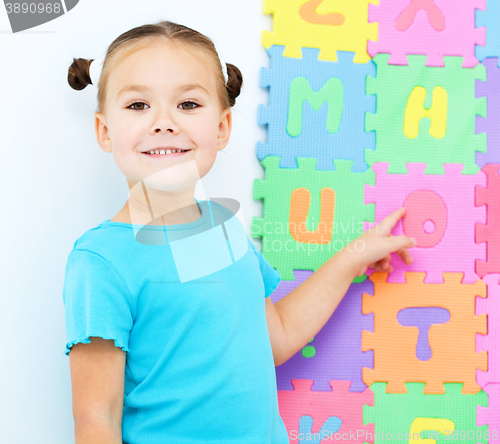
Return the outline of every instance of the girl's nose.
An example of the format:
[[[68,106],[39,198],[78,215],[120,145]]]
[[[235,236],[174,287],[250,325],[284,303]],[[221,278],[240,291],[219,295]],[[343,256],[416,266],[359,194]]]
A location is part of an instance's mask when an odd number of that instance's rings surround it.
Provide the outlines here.
[[[178,127],[174,119],[174,116],[167,110],[163,110],[157,109],[157,113],[154,117],[153,125],[152,126],[154,133],[160,133],[164,131],[172,133],[178,132]]]

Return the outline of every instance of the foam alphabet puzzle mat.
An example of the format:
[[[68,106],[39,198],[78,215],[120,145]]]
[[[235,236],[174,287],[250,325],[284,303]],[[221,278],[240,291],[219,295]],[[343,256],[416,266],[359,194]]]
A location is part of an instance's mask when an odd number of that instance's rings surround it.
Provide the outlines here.
[[[272,31],[262,31],[262,44],[269,57],[269,68],[261,68],[259,86],[269,92],[269,104],[259,106],[257,122],[267,128],[267,138],[256,145],[256,155],[264,170],[264,179],[254,181],[253,198],[262,203],[262,214],[252,219],[251,236],[260,240],[262,254],[283,278],[270,299],[277,304],[307,281],[319,267],[365,231],[402,206],[407,214],[394,228],[391,234],[413,236],[418,242],[410,251],[415,261],[407,266],[395,252],[391,256],[391,273],[371,271],[353,281],[342,301],[320,330],[296,354],[276,368],[279,408],[291,443],[327,443],[332,441],[381,444],[387,440],[411,444],[451,441],[491,444],[500,438],[500,0],[263,0],[263,13],[272,16]]]

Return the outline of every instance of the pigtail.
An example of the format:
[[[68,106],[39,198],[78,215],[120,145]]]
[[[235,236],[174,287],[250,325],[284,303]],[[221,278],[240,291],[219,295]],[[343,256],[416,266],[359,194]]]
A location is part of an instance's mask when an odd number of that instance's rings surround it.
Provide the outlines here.
[[[228,79],[226,86],[228,93],[229,101],[231,107],[235,105],[236,99],[240,93],[243,81],[242,74],[238,68],[234,65],[227,63],[226,65],[227,69]]]
[[[83,90],[87,85],[92,83],[90,76],[90,65],[93,59],[73,58],[73,62],[68,70],[68,82],[71,87],[76,90]]]

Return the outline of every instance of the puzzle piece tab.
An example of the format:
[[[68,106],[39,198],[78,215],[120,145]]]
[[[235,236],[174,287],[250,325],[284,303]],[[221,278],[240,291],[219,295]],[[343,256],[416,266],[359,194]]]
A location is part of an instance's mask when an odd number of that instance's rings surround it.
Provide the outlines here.
[[[387,283],[387,273],[376,272],[369,277],[374,283],[374,296],[363,294],[363,314],[374,313],[374,332],[362,331],[362,351],[374,350],[374,369],[363,368],[363,381],[369,386],[375,382],[387,382],[387,393],[406,393],[405,382],[425,382],[424,394],[444,393],[443,383],[454,382],[463,384],[463,394],[476,394],[481,388],[476,382],[476,369],[487,370],[487,352],[476,353],[476,333],[486,334],[486,315],[475,316],[476,296],[486,298],[486,284],[480,280],[473,284],[462,284],[462,273],[443,273],[444,284],[424,284],[425,273],[405,273],[406,283]],[[397,320],[398,312],[409,307],[438,307],[448,309],[451,319],[445,323],[431,325],[428,331],[428,342],[432,351],[432,357],[425,361],[419,360],[416,355],[419,330],[415,327],[403,327]]]
[[[373,59],[377,67],[377,78],[367,77],[367,94],[377,94],[377,114],[366,114],[366,131],[376,131],[376,151],[366,150],[365,155],[366,162],[370,166],[377,162],[389,162],[388,172],[406,174],[406,163],[419,162],[427,164],[425,174],[444,174],[444,163],[464,163],[462,174],[475,174],[480,169],[475,163],[476,151],[486,153],[486,134],[475,134],[475,115],[486,116],[486,98],[475,99],[475,79],[486,80],[485,66],[479,64],[474,68],[461,68],[461,57],[444,57],[445,67],[425,67],[426,56],[408,55],[408,66],[388,65],[389,54],[379,54]],[[432,112],[434,107],[438,107],[441,112]],[[422,88],[427,92],[424,98]],[[446,114],[443,118],[443,109]]]
[[[375,186],[365,185],[365,203],[375,203],[375,223],[379,223],[391,213],[404,206],[406,210],[406,216],[394,226],[392,235],[403,235],[414,237],[417,241],[416,246],[410,250],[414,262],[406,265],[397,253],[391,254],[391,263],[394,268],[388,278],[388,282],[405,282],[404,273],[408,271],[416,271],[427,272],[425,283],[441,283],[443,272],[464,272],[464,283],[474,283],[479,279],[475,267],[474,258],[486,259],[486,249],[484,244],[480,244],[481,248],[475,242],[475,223],[486,221],[486,207],[475,207],[476,186],[486,186],[486,175],[481,171],[473,175],[460,174],[464,165],[456,164],[444,164],[445,175],[423,174],[426,167],[424,163],[407,164],[408,174],[388,174],[388,163],[376,163],[372,167],[376,175]]]
[[[315,170],[316,158],[297,158],[299,167],[295,169],[279,168],[280,157],[268,156],[261,162],[265,169],[265,182],[257,178],[254,182],[254,199],[263,199],[263,218],[254,217],[252,221],[251,237],[262,237],[262,253],[272,266],[278,270],[283,280],[294,280],[293,270],[316,270],[328,259],[364,232],[364,221],[373,222],[374,210],[373,204],[365,205],[363,201],[364,185],[368,183],[374,184],[374,172],[370,169],[362,173],[351,173],[352,161],[334,160],[335,171]],[[309,234],[310,241],[297,241],[299,235]],[[328,199],[328,206],[334,209],[327,215],[323,209],[327,204]],[[366,277],[355,278],[354,282],[362,282]]]
[[[361,302],[363,293],[373,294],[373,283],[366,279],[365,282],[352,284],[330,318],[319,332],[315,335],[314,340],[309,346],[314,346],[315,352],[313,357],[305,357],[300,351],[276,368],[277,390],[292,390],[291,379],[307,379],[314,380],[312,391],[330,391],[330,380],[346,380],[353,381],[350,390],[354,392],[361,392],[367,388],[362,379],[362,367],[373,368],[373,351],[361,352],[361,331],[366,330],[373,331],[373,314],[363,315],[361,311]],[[295,281],[282,281],[270,297],[274,303],[281,299],[301,284],[312,275],[311,271],[294,270]]]
[[[430,439],[441,442],[456,442],[455,438],[451,439],[447,426],[452,422],[456,431],[472,431],[474,435],[474,443],[489,444],[486,436],[487,426],[477,427],[476,422],[476,411],[488,405],[488,397],[486,393],[481,391],[473,395],[465,395],[461,393],[462,384],[444,383],[444,394],[425,394],[423,383],[406,383],[405,394],[394,394],[386,392],[386,383],[376,382],[369,388],[374,391],[375,400],[373,408],[367,405],[363,406],[363,420],[365,424],[374,423],[375,427],[375,444],[383,444],[390,440],[410,443],[425,442],[423,439]],[[409,431],[415,432],[414,422],[418,419],[423,420],[433,428],[418,427],[421,432],[421,437],[408,437]],[[430,419],[443,419],[444,430],[438,432],[434,427],[440,424],[432,423]]]
[[[302,48],[303,59],[283,57],[284,46],[273,46],[267,50],[270,57],[271,69],[261,68],[260,75],[260,87],[270,87],[269,106],[259,105],[258,124],[268,126],[267,144],[259,142],[257,146],[257,156],[261,161],[268,155],[281,157],[280,168],[297,168],[296,157],[313,157],[319,159],[315,169],[334,169],[333,159],[345,159],[354,161],[353,171],[358,172],[365,171],[368,167],[364,159],[365,149],[375,150],[375,133],[365,133],[364,124],[365,112],[375,112],[375,97],[365,95],[366,75],[375,75],[375,66],[372,61],[362,64],[352,62],[352,53],[338,52],[338,62],[318,61],[319,49]],[[329,121],[335,116],[336,128],[329,128]],[[335,88],[327,88],[333,80]]]
[[[492,383],[500,383],[500,344],[499,340],[500,336],[500,274],[488,274],[483,279],[487,286],[487,299],[477,299],[476,304],[476,315],[487,314],[487,335],[476,335],[476,352],[488,351],[488,370],[485,372],[477,369],[476,376],[477,383],[483,388]]]
[[[378,41],[368,41],[368,53],[373,57],[380,53],[390,53],[389,64],[407,65],[407,54],[419,54],[427,56],[426,66],[444,66],[443,56],[458,56],[463,58],[463,67],[473,67],[477,65],[478,61],[475,56],[475,44],[484,45],[486,41],[486,29],[474,27],[475,9],[486,9],[486,0],[410,0],[404,1],[380,0],[379,6],[369,5],[369,22],[378,22]]]
[[[360,393],[349,392],[350,381],[330,381],[331,390],[325,391],[312,391],[311,387],[314,381],[310,380],[293,379],[292,384],[295,390],[278,390],[279,413],[289,433],[291,443],[295,441],[290,431],[299,429],[299,420],[305,415],[311,416],[314,421],[311,433],[317,433],[322,425],[331,417],[335,416],[341,419],[342,425],[338,431],[341,435],[347,433],[351,438],[347,441],[353,444],[366,442],[373,443],[373,424],[363,426],[363,405],[373,406],[373,393],[368,389]]]
[[[476,186],[476,206],[486,205],[487,209],[486,224],[476,223],[476,244],[487,242],[486,257],[486,261],[479,259],[476,260],[476,271],[479,276],[484,276],[488,273],[500,273],[500,177],[499,172],[500,164],[487,164],[482,170],[487,176],[487,188]]]
[[[302,57],[300,49],[304,47],[321,49],[319,56],[319,60],[337,61],[337,51],[355,52],[354,63],[365,63],[371,59],[366,49],[368,39],[377,40],[377,24],[368,24],[368,6],[371,2],[375,3],[379,0],[352,0],[344,2],[340,2],[333,0],[326,0],[320,3],[316,0],[264,0],[264,14],[273,14],[273,32],[263,31],[262,38],[262,44],[267,49],[272,45],[279,45],[287,47],[282,56],[298,58]],[[319,20],[327,16],[335,15],[342,16],[344,20]]]

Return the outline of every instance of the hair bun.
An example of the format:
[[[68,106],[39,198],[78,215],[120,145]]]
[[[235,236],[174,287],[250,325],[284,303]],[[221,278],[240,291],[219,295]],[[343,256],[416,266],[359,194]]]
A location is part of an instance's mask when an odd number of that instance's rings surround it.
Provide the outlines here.
[[[234,65],[228,63],[226,64],[228,76],[228,81],[226,86],[228,93],[230,103],[231,107],[235,105],[236,99],[239,95],[242,87],[243,79],[241,71]]]
[[[76,90],[83,90],[88,84],[92,84],[89,71],[91,62],[93,61],[93,59],[73,58],[73,62],[68,70],[68,82],[71,87]]]

